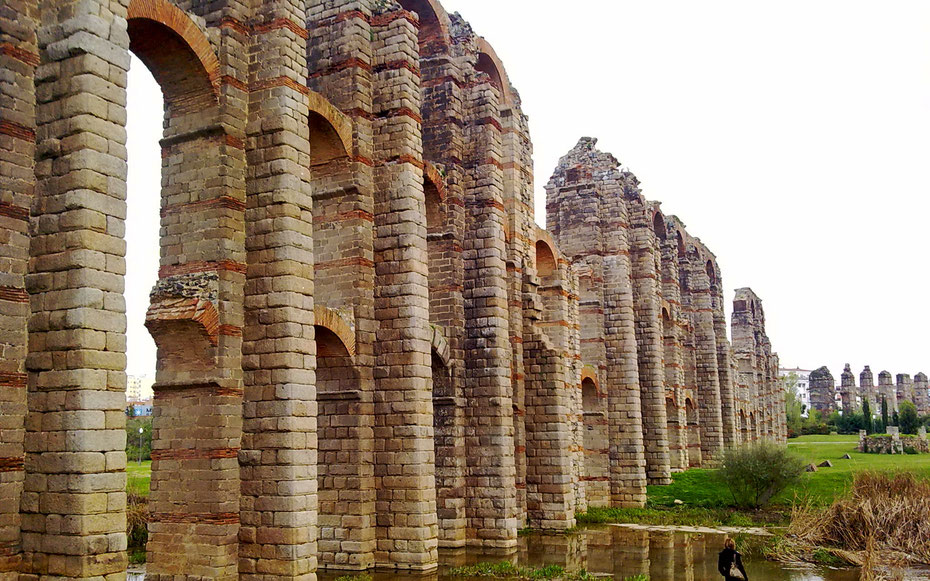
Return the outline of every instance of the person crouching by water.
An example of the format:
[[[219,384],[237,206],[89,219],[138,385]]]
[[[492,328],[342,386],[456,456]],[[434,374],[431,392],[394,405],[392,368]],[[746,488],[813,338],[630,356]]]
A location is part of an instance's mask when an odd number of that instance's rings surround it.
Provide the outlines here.
[[[719,553],[718,562],[718,570],[726,581],[748,581],[748,577],[743,566],[740,553],[736,551],[736,544],[733,538],[727,537],[724,542],[724,549]]]

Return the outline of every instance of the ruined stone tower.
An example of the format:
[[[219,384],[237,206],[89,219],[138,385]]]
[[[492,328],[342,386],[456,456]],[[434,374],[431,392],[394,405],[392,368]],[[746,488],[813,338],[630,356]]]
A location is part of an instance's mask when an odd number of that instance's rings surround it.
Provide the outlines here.
[[[810,394],[811,408],[820,412],[824,418],[828,417],[835,409],[835,386],[834,379],[827,366],[823,366],[810,373]]]
[[[894,385],[892,374],[886,370],[879,372],[879,380],[877,388],[878,393],[877,398],[880,411],[882,399],[886,402],[889,416],[898,409],[898,402],[896,386]]]
[[[850,364],[846,364],[841,375],[841,382],[840,391],[843,414],[855,413],[858,409],[857,395],[858,395],[855,379],[850,367]]]
[[[505,552],[516,550],[519,527],[567,530],[589,503],[641,506],[647,482],[668,483],[670,472],[713,460],[723,447],[748,439],[784,437],[783,406],[773,382],[777,361],[764,334],[762,312],[740,324],[740,334],[754,337],[744,382],[726,336],[721,274],[714,254],[641,194],[636,178],[584,139],[555,172],[547,208],[553,235],[536,226],[533,208],[532,144],[521,102],[492,46],[434,0],[211,0],[8,0],[0,16],[0,356],[0,581],[51,579],[123,579],[126,571],[125,336],[125,215],[134,193],[126,191],[126,76],[132,51],[152,73],[163,92],[160,266],[145,323],[157,346],[147,580],[315,580],[317,569],[435,569],[439,547],[476,546]]]
[[[928,398],[928,380],[927,375],[922,372],[920,372],[914,375],[914,398],[913,402],[917,408],[920,415],[925,415],[930,413],[930,398]]]
[[[859,388],[863,398],[863,402],[867,398],[869,402],[872,413],[874,413],[880,409],[876,406],[880,403],[880,397],[876,397],[877,394],[874,382],[874,377],[870,367],[866,365],[860,375]]]

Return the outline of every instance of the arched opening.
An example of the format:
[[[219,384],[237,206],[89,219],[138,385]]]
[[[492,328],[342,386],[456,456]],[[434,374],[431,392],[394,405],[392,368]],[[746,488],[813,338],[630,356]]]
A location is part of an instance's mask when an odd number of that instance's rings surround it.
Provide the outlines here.
[[[309,114],[310,144],[310,167],[313,223],[314,301],[317,352],[318,450],[318,559],[321,569],[363,570],[374,566],[376,543],[374,448],[373,354],[370,348],[374,343],[374,298],[371,292],[375,278],[374,264],[373,199],[359,188],[340,123],[342,118],[332,111],[332,106],[311,95],[311,104],[318,110]]]
[[[683,237],[679,230],[676,234],[678,257],[680,259],[684,259],[686,256],[686,251],[684,242]]]
[[[436,54],[449,45],[447,28],[445,22],[441,20],[440,15],[445,16],[441,7],[431,0],[400,0],[400,4],[404,9],[417,14],[419,21],[418,43],[421,57]]]
[[[653,219],[653,228],[657,237],[661,240],[666,240],[667,236],[667,232],[665,222],[663,217],[660,212],[655,212]]]
[[[609,448],[606,413],[606,398],[601,395],[593,378],[585,377],[582,381],[582,400],[584,420],[584,470],[585,492],[588,506],[607,506],[609,502],[609,461],[608,452]]]
[[[495,86],[503,95],[503,84],[502,77],[493,59],[488,55],[484,53],[480,53],[478,56],[478,60],[475,68],[480,72],[487,74],[490,80],[491,84]]]
[[[754,441],[759,439],[761,436],[757,422],[756,416],[754,412],[751,412],[749,416],[749,428],[751,436]]]
[[[317,365],[316,378],[318,409],[317,427],[318,443],[318,489],[319,559],[321,568],[358,570],[372,567],[375,533],[373,518],[374,502],[371,486],[374,475],[371,460],[372,427],[370,421],[374,405],[361,389],[358,372],[348,347],[334,330],[316,324]]]
[[[536,267],[537,273],[540,279],[547,279],[555,274],[557,269],[557,264],[555,256],[550,246],[544,240],[539,240],[536,244]]]
[[[128,78],[127,124],[129,161],[127,191],[127,338],[135,336],[143,319],[156,346],[151,455],[152,461],[147,569],[150,575],[169,577],[200,570],[205,576],[230,577],[237,575],[236,537],[239,526],[227,519],[207,528],[183,517],[198,513],[211,520],[238,510],[240,496],[238,450],[243,416],[230,410],[241,409],[241,393],[221,386],[223,378],[234,377],[238,360],[220,355],[239,351],[240,337],[229,331],[237,314],[230,313],[219,297],[241,293],[242,277],[211,266],[235,262],[236,234],[245,228],[242,209],[244,193],[208,179],[228,168],[225,135],[216,121],[219,103],[217,89],[219,62],[207,37],[185,13],[166,0],[131,1],[126,15],[132,69]],[[143,247],[160,249],[158,258],[137,254],[138,235],[148,236]],[[148,303],[144,318],[137,310],[139,303]],[[157,227],[144,218],[160,215]],[[163,106],[163,118],[151,114]],[[141,289],[145,298],[131,296]],[[144,64],[153,83],[138,64]],[[160,176],[151,171],[159,164]],[[153,161],[140,165],[141,157]],[[208,247],[203,240],[216,242]]]
[[[716,286],[716,277],[714,265],[712,261],[708,260],[706,263],[705,267],[710,283],[712,289]]]
[[[689,397],[685,402],[685,407],[688,437],[688,453],[689,467],[697,467],[701,465],[701,448],[699,420],[697,411],[691,399]]]

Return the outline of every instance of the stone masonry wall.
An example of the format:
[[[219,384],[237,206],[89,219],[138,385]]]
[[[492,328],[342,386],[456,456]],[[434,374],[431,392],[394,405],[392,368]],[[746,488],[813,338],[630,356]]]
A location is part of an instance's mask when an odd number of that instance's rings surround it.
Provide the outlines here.
[[[781,439],[785,426],[759,297],[749,296],[757,314],[735,314],[732,347],[727,336],[720,269],[715,256],[677,220],[643,197],[637,178],[585,138],[561,162],[547,187],[548,232],[535,225],[532,144],[520,97],[491,45],[434,0],[221,0],[194,3],[188,0],[9,0],[0,11],[0,475],[0,581],[126,578],[125,335],[125,215],[134,193],[127,191],[126,114],[130,52],[152,72],[164,95],[159,269],[145,323],[157,346],[147,578],[157,581],[192,579],[315,580],[319,569],[436,569],[439,549],[470,546],[512,554],[520,526],[565,531],[588,506],[643,506],[647,484],[668,484],[671,472],[713,462],[724,447],[761,438]]]

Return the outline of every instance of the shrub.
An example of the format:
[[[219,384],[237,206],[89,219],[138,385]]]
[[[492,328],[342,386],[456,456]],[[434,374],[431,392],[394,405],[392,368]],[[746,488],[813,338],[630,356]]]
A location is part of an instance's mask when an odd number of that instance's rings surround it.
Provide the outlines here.
[[[916,407],[911,401],[902,401],[900,405],[899,425],[902,433],[905,434],[916,434],[920,425],[920,422]]]
[[[791,453],[785,447],[769,442],[762,442],[728,450],[724,454],[719,474],[729,489],[737,505],[745,507],[758,507],[765,506],[776,495],[800,477],[805,467],[804,461]]]

